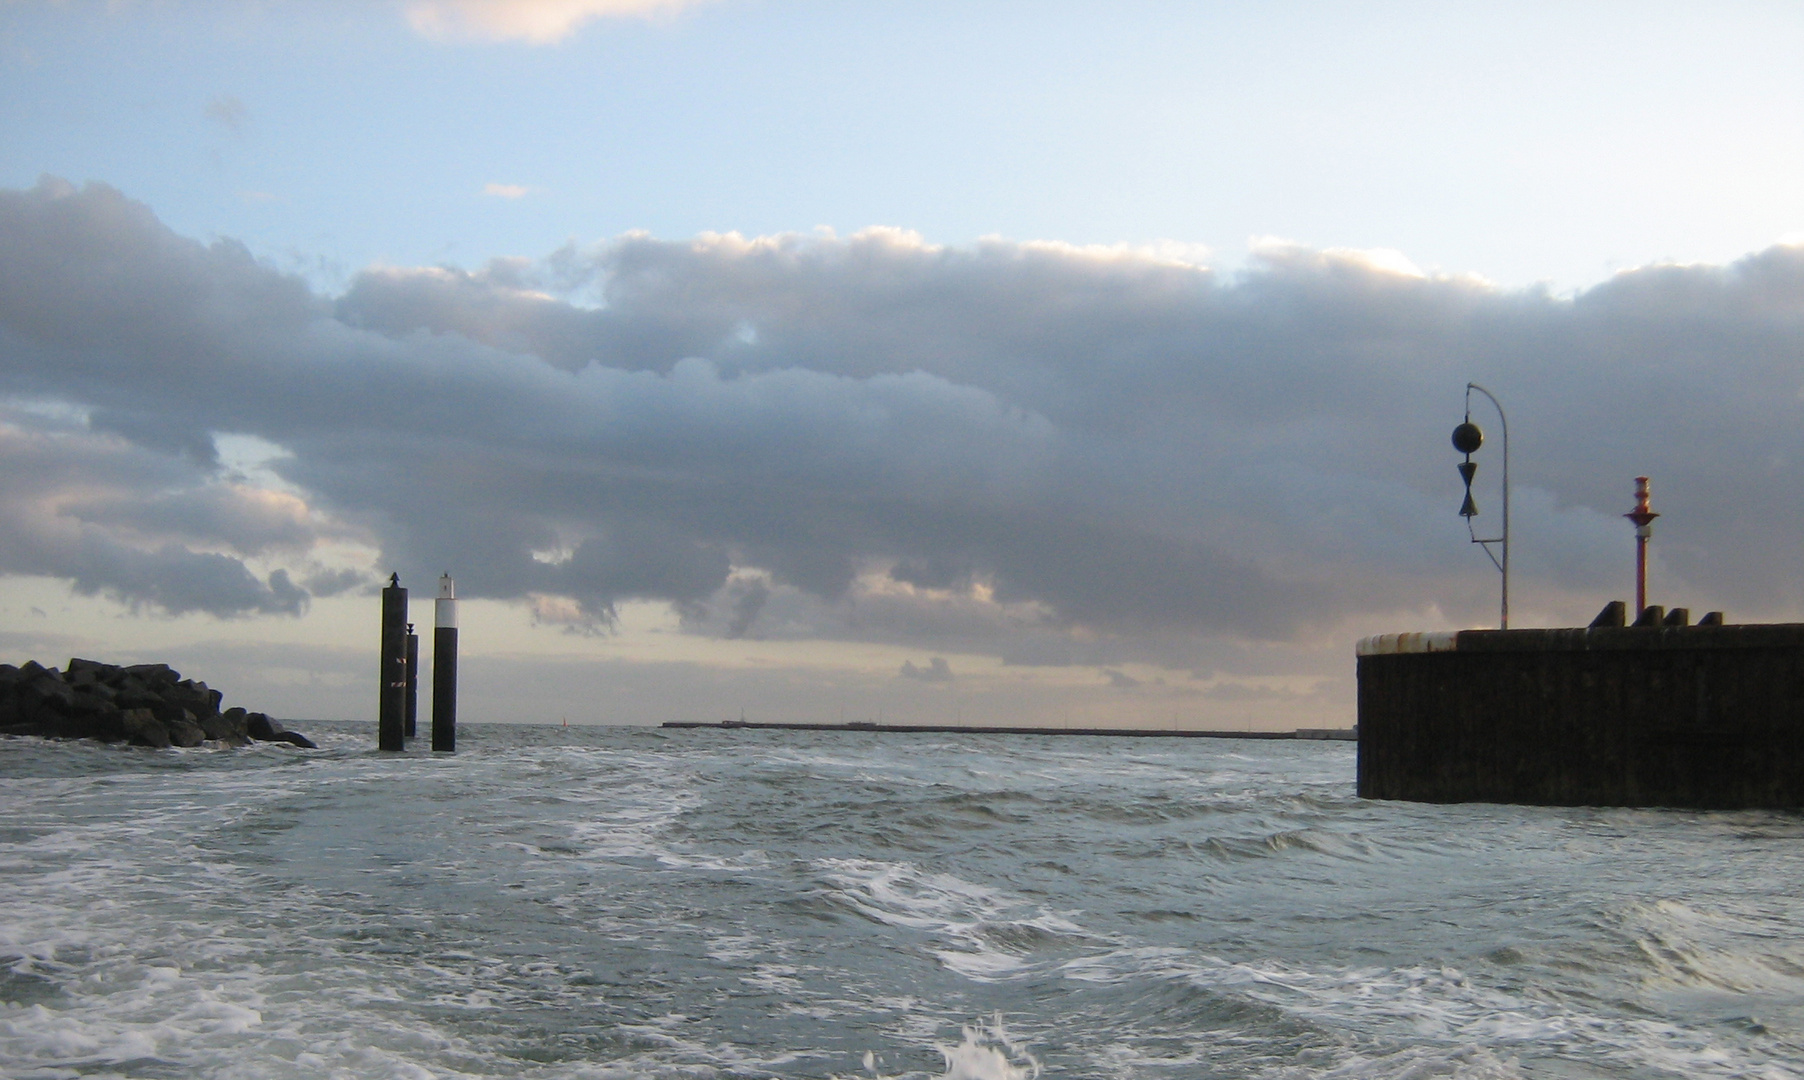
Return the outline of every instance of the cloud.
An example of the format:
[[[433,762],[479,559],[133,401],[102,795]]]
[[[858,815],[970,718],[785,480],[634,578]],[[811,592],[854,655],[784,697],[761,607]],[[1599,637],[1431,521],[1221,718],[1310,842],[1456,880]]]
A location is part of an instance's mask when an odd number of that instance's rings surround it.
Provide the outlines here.
[[[956,679],[945,658],[935,656],[925,667],[916,666],[912,661],[904,661],[898,673],[898,677],[929,683],[951,683]]]
[[[0,573],[40,575],[65,579],[82,595],[105,595],[134,608],[148,607],[173,614],[204,612],[226,617],[250,614],[300,614],[307,607],[307,593],[293,584],[284,568],[260,575],[247,566],[246,557],[278,548],[297,550],[310,546],[315,536],[306,506],[294,497],[215,481],[185,458],[145,452],[113,436],[7,409],[0,416],[0,456],[8,465],[0,474]]]
[[[874,641],[1030,663],[1258,666],[1263,649],[1439,621],[1480,625],[1495,615],[1496,575],[1464,536],[1450,432],[1468,379],[1495,389],[1511,411],[1515,608],[1523,619],[1573,624],[1625,590],[1633,544],[1622,520],[1635,474],[1656,477],[1655,577],[1664,602],[1751,618],[1804,616],[1794,542],[1804,525],[1804,250],[1777,246],[1726,266],[1646,266],[1570,298],[1424,274],[1391,255],[1261,244],[1246,272],[1230,277],[1168,253],[989,240],[952,248],[900,231],[662,240],[639,234],[476,268],[372,268],[332,297],[255,260],[240,244],[183,239],[117,190],[52,181],[0,195],[0,394],[79,418],[18,428],[36,448],[29,488],[5,504],[25,545],[0,544],[0,573],[49,573],[133,602],[221,612],[295,609],[293,590],[345,588],[309,553],[334,537],[355,536],[411,582],[454,568],[464,595],[511,600],[576,633],[606,630],[622,600],[669,602],[688,631],[712,636]],[[286,500],[219,464],[219,434],[252,436],[282,450],[268,465]],[[1500,439],[1478,453],[1480,502],[1494,515]],[[146,567],[184,551],[196,558],[171,594]]]
[[[1124,690],[1130,690],[1142,686],[1142,681],[1116,669],[1103,669],[1102,673],[1112,688]]]
[[[754,580],[745,584],[732,599],[730,620],[725,632],[725,637],[732,639],[745,637],[770,597],[771,591],[763,580]]]
[[[314,572],[302,580],[301,585],[311,596],[324,598],[335,596],[353,589],[361,585],[371,584],[375,581],[372,575],[348,569],[332,570],[323,569]]]
[[[210,100],[204,111],[207,118],[214,121],[233,134],[241,134],[249,123],[249,111],[242,100],[232,95],[219,95]]]
[[[117,492],[74,497],[62,504],[61,513],[73,520],[106,528],[111,533],[170,539],[195,544],[223,543],[240,552],[259,553],[275,548],[302,549],[310,547],[317,534],[306,502],[290,494],[238,484],[211,482],[185,491]]]
[[[531,189],[525,186],[495,183],[489,183],[484,186],[482,193],[486,196],[495,197],[510,200],[517,200],[528,194]]]
[[[560,42],[590,21],[607,18],[648,18],[675,13],[701,0],[416,0],[406,6],[407,19],[417,32],[435,39],[517,40],[539,45]]]

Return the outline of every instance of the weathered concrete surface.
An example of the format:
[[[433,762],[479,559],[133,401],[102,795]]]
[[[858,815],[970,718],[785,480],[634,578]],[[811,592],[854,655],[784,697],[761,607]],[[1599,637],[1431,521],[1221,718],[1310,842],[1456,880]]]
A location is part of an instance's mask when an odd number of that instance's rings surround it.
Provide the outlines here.
[[[1534,804],[1754,808],[1804,807],[1804,623],[1460,632],[1454,648],[1437,651],[1385,651],[1377,638],[1358,660],[1358,792],[1363,797],[1434,802],[1484,801]]]

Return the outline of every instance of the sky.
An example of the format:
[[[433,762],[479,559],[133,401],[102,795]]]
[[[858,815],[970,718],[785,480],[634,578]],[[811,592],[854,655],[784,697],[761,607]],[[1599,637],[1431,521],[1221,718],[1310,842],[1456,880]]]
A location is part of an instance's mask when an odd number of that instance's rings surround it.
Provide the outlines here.
[[[399,572],[425,625],[437,574],[452,572],[463,598],[460,703],[464,719],[617,724],[720,719],[1273,728],[1345,726],[1354,720],[1353,643],[1364,634],[1495,625],[1500,578],[1456,514],[1463,494],[1448,436],[1477,381],[1508,410],[1514,626],[1576,626],[1633,589],[1632,478],[1654,478],[1650,601],[1750,621],[1804,619],[1804,9],[1794,4],[874,3],[684,0],[0,0],[0,640],[8,660],[168,661],[242,704],[293,718],[374,719],[378,583]],[[1477,398],[1479,535],[1500,528],[1503,426]]]

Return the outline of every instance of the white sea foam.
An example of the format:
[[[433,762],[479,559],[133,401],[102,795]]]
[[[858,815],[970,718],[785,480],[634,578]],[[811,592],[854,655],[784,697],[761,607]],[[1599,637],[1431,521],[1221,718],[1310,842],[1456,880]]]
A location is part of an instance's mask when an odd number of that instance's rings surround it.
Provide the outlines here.
[[[999,1014],[989,1025],[963,1028],[962,1041],[956,1045],[939,1047],[947,1065],[942,1080],[1032,1080],[1040,1075],[1041,1066],[1024,1047],[1009,1037]]]
[[[1621,913],[1621,923],[1652,968],[1645,981],[1654,988],[1696,989],[1730,996],[1760,993],[1804,999],[1804,940],[1798,937],[1796,927],[1763,913],[1747,915],[1665,899],[1631,905]]]
[[[1062,966],[1067,977],[1084,982],[1117,983],[1151,977],[1174,980],[1268,1004],[1331,1029],[1378,1036],[1396,1046],[1415,1044],[1403,1058],[1460,1065],[1457,1076],[1516,1076],[1509,1054],[1557,1049],[1562,1058],[1609,1066],[1659,1070],[1685,1076],[1760,1077],[1769,1080],[1797,1080],[1799,1073],[1783,1064],[1757,1059],[1713,1039],[1710,1034],[1651,1019],[1595,1014],[1571,997],[1513,992],[1478,984],[1451,968],[1340,968],[1312,970],[1278,962],[1247,963],[1170,949],[1129,949],[1070,961]],[[1443,1075],[1432,1071],[1392,1071],[1399,1053],[1384,1054],[1382,1063],[1360,1050],[1327,1075]],[[1486,1046],[1495,1055],[1448,1057],[1453,1051]]]
[[[620,1078],[827,1075],[940,1080],[1024,1080],[1046,1076],[1519,1080],[1544,1075],[1796,1079],[1804,1051],[1804,900],[1804,854],[1789,818],[1366,804],[1351,799],[1347,748],[1023,740],[915,740],[764,735],[755,740],[592,732],[552,747],[478,728],[457,758],[376,755],[365,737],[319,732],[322,751],[168,755],[42,744],[25,760],[0,747],[0,1076]]]
[[[934,1080],[1034,1080],[1041,1075],[1042,1067],[1025,1044],[1010,1035],[1001,1016],[997,1015],[984,1021],[962,1027],[959,1043],[937,1042],[933,1044],[943,1062],[943,1070],[934,1076]],[[891,1074],[884,1073],[882,1057],[875,1051],[865,1051],[861,1061],[869,1080],[929,1080],[925,1071],[908,1071]],[[835,1077],[835,1080],[853,1080],[849,1077]]]
[[[892,926],[925,932],[948,943],[944,946],[928,948],[945,966],[977,982],[1004,979],[1020,975],[1032,966],[1019,949],[996,943],[1008,928],[1027,929],[1046,936],[1082,938],[1087,932],[1063,913],[1048,912],[1015,896],[944,873],[925,873],[912,865],[853,859],[828,859],[817,862],[822,878],[834,886],[831,895],[868,917]]]

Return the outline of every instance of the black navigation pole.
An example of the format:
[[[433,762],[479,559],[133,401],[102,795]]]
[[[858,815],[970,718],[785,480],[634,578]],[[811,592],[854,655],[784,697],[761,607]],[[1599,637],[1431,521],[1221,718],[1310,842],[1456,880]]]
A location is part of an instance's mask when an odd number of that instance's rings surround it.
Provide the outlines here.
[[[1480,385],[1468,382],[1466,390],[1465,419],[1454,430],[1452,437],[1454,448],[1466,457],[1457,467],[1465,484],[1466,492],[1459,514],[1467,520],[1471,541],[1481,546],[1501,573],[1500,629],[1508,629],[1509,605],[1510,509],[1509,455],[1507,420],[1500,404],[1492,393]],[[1502,507],[1501,536],[1493,538],[1478,538],[1472,524],[1472,520],[1479,512],[1470,487],[1478,466],[1470,458],[1483,444],[1483,431],[1470,420],[1470,396],[1474,390],[1484,395],[1498,411],[1502,436]],[[1493,543],[1500,546],[1501,556],[1492,547]]]
[[[390,584],[381,591],[381,676],[379,700],[378,731],[379,749],[386,751],[404,750],[405,704],[407,681],[407,590],[398,584],[398,574],[392,574]]]

